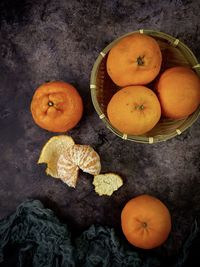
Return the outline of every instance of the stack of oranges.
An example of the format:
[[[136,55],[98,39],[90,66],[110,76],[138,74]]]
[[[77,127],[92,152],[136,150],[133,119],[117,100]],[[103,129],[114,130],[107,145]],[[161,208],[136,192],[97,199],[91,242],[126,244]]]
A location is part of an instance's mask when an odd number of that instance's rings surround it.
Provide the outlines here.
[[[107,62],[107,71],[110,77],[115,84],[120,87],[119,91],[112,96],[107,108],[107,114],[111,124],[118,130],[125,134],[134,135],[141,135],[146,133],[152,129],[158,122],[161,116],[171,119],[181,119],[186,117],[193,113],[198,107],[200,103],[200,82],[199,78],[193,70],[187,67],[179,66],[167,69],[163,72],[161,71],[162,59],[162,54],[159,45],[155,39],[147,35],[138,33],[134,33],[123,38],[112,47],[108,55]],[[151,89],[148,87],[151,82]]]

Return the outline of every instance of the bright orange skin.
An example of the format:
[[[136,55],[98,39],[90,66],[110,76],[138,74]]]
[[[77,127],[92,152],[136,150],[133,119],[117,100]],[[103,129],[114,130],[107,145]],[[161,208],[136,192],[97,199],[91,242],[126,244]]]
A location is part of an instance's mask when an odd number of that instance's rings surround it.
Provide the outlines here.
[[[114,83],[122,87],[133,85],[143,85],[147,84],[153,80],[158,74],[161,68],[162,56],[159,46],[155,39],[147,35],[136,33],[133,34],[121,39],[116,45],[112,47],[108,55],[107,62],[107,71]],[[141,66],[138,62],[138,58],[142,59],[143,63]]]
[[[111,99],[108,105],[107,110],[107,114],[111,124],[117,129],[121,132],[126,134],[133,135],[138,135],[143,134],[151,130],[156,124],[159,120],[161,115],[161,111],[160,104],[157,97],[154,92],[146,87],[142,86],[129,86],[119,90]]]
[[[171,217],[169,211],[165,205],[158,199],[154,197],[147,195],[141,195],[130,200],[125,206],[122,211],[121,216],[121,222],[122,230],[127,240],[133,245],[140,248],[147,249],[151,249],[159,246],[165,242],[171,230]]]
[[[198,107],[200,103],[200,80],[198,76],[190,69],[185,67],[175,67],[168,69],[163,73],[162,73],[157,83],[156,88],[158,92],[158,96],[161,104],[162,111],[162,115],[169,118],[174,119],[180,119],[186,117],[194,112]]]
[[[75,127],[81,118],[83,113],[83,103],[81,98],[77,90],[71,85],[67,83],[60,81],[53,81],[46,83],[42,84],[35,92],[31,104],[31,111],[34,121],[38,125],[42,128],[52,132],[65,132]]]

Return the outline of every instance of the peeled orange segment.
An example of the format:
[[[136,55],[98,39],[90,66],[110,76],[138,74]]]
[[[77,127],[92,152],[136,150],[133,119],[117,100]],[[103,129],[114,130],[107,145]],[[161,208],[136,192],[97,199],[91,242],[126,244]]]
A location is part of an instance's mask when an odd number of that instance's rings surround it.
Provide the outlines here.
[[[74,157],[75,163],[79,166],[81,170],[90,174],[95,175],[99,174],[100,172],[101,167],[99,155],[97,153],[93,148],[87,145],[75,145],[71,150],[71,152],[74,148]]]
[[[55,178],[59,178],[57,171],[57,163],[59,156],[65,152],[69,147],[74,145],[74,140],[69,136],[65,135],[61,135],[59,136],[55,136],[49,139],[49,140],[44,146],[41,152],[38,162],[38,164],[45,163],[47,164],[46,172],[47,174],[52,176]]]
[[[87,145],[80,145],[76,144],[72,146],[61,155],[58,159],[57,165],[57,169],[58,177],[60,178],[70,186],[75,187],[77,182],[78,170],[80,169],[85,172],[90,174],[95,175],[99,174],[101,169],[100,158],[93,148]]]
[[[112,173],[108,173],[104,174],[101,174],[94,176],[93,184],[95,187],[95,192],[100,195],[100,196],[105,195],[111,196],[112,195],[114,191],[118,190],[123,184],[123,180],[122,179],[119,175]]]
[[[61,155],[59,159],[58,165],[58,170],[59,178],[65,183],[69,186],[75,188],[77,182],[78,176],[79,167],[77,166],[71,161],[67,159],[66,158],[64,155]]]

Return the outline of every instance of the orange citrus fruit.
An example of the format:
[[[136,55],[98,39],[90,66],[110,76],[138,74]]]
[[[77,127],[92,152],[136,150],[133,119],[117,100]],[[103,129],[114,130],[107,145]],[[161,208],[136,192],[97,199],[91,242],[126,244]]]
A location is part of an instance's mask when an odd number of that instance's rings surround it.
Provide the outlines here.
[[[165,242],[171,230],[171,217],[168,208],[158,199],[152,196],[146,195],[141,195],[134,198],[127,202],[121,213],[121,222],[122,230],[125,236],[130,243],[135,246],[140,248],[147,249],[151,249],[159,246]]]
[[[80,120],[82,116],[83,110],[83,103],[81,98],[77,90],[73,86],[68,83],[60,81],[54,81],[42,84],[35,92],[31,104],[31,111],[34,121],[38,125],[42,128],[52,132],[65,132],[75,127]]]
[[[156,85],[157,90],[159,99],[161,104],[162,114],[164,116],[173,119],[180,119],[186,117],[194,112],[198,107],[200,103],[200,80],[196,73],[189,68],[183,67],[175,67],[168,69],[162,73]]]
[[[129,86],[119,90],[116,94],[114,94],[109,103],[107,109],[107,113],[110,123],[118,130],[123,133],[131,135],[140,135],[145,133],[149,131],[156,125],[160,118],[161,114],[161,110],[159,101],[157,97],[154,92],[146,87],[142,86]]]
[[[138,33],[134,33],[127,36],[118,41],[111,49],[108,55],[107,62],[107,71],[113,82],[122,87],[133,85],[143,85],[148,83],[152,81],[158,74],[161,68],[162,56],[159,45],[155,39],[150,36],[143,34]]]

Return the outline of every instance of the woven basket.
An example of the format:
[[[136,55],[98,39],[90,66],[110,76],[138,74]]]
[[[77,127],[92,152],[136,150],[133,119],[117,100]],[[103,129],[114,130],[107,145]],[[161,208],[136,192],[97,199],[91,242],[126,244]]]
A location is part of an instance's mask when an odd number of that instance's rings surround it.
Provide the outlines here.
[[[177,39],[167,34],[161,32],[150,30],[138,30],[140,31],[135,31],[122,36],[108,45],[99,55],[94,64],[91,75],[90,85],[92,101],[96,111],[98,113],[99,117],[112,132],[123,139],[143,143],[154,143],[164,141],[179,135],[193,124],[197,119],[200,113],[200,107],[192,114],[186,118],[179,120],[172,120],[161,118],[160,120],[154,128],[146,134],[137,136],[128,135],[119,131],[111,125],[107,117],[106,108],[113,94],[119,90],[118,86],[114,84],[108,75],[106,69],[106,62],[108,53],[111,48],[122,38],[136,32],[149,35],[156,39],[161,49],[163,60],[161,70],[162,72],[169,67],[178,66],[190,66],[200,77],[200,65],[191,50],[183,43]]]

